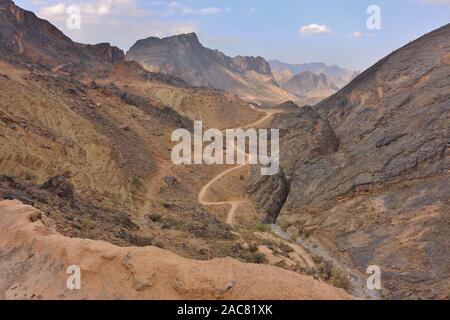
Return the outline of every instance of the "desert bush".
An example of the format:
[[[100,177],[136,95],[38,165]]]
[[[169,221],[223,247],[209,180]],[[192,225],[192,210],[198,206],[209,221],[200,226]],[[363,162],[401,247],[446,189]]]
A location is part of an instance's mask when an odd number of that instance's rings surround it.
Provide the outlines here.
[[[137,176],[133,176],[132,179],[132,184],[135,188],[139,189],[142,185],[141,179]]]
[[[157,213],[151,215],[151,219],[153,222],[158,223],[162,221],[162,215]]]
[[[258,247],[257,244],[253,243],[252,242],[249,246],[249,251],[253,253],[257,252],[258,251]]]
[[[258,231],[263,232],[269,232],[270,230],[270,226],[266,224],[258,224],[256,227]]]

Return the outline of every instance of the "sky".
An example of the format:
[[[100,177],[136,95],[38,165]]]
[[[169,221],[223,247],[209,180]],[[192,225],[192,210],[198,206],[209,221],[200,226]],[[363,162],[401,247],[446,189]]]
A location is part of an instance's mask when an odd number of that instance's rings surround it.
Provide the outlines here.
[[[15,0],[16,4],[25,9],[35,12],[39,17],[50,21],[75,41],[86,43],[108,42],[127,51],[137,40],[151,36],[163,37],[183,33],[196,32],[202,44],[213,49],[217,49],[231,56],[242,55],[259,56],[291,63],[323,62],[329,65],[336,65],[353,70],[363,71],[391,52],[426,33],[450,22],[450,0],[291,0],[182,0],[178,1],[150,0]]]

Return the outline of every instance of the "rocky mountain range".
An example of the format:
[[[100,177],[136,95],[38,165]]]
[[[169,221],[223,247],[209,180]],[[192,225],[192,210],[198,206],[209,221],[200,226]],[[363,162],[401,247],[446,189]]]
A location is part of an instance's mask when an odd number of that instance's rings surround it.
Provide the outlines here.
[[[314,63],[294,64],[282,62],[278,60],[268,60],[269,63],[273,71],[277,73],[289,71],[292,75],[291,78],[295,75],[308,71],[316,75],[324,74],[328,80],[341,89],[343,87],[357,76],[359,72],[346,69],[340,67],[336,65],[332,66],[329,66],[324,63]]]
[[[146,70],[176,76],[181,78],[192,85],[220,89],[236,94],[244,100],[260,104],[272,105],[295,99],[295,96],[279,87],[272,75],[270,66],[263,57],[248,57],[238,56],[234,58],[229,57],[217,50],[213,50],[203,46],[195,33],[191,33],[161,39],[153,37],[137,41],[126,54],[126,59],[139,62]]]
[[[259,57],[230,57],[202,46],[195,34],[139,40],[127,54],[110,44],[91,45],[74,42],[50,23],[15,5],[12,0],[0,0],[0,271],[0,299],[355,299],[447,299],[450,285],[450,205],[449,201],[450,179],[450,25],[437,29],[387,56],[339,90],[340,84],[352,80],[353,72],[319,64],[304,66],[284,65],[273,74],[276,64]],[[174,165],[171,158],[172,134],[176,129],[193,130],[195,120],[202,120],[204,128],[280,128],[280,174],[261,177],[259,165]],[[68,265],[78,264],[83,272],[83,290],[69,290],[66,285]],[[382,290],[369,290],[366,285],[367,267],[376,266],[381,270]],[[314,106],[298,106],[301,102],[330,96]]]

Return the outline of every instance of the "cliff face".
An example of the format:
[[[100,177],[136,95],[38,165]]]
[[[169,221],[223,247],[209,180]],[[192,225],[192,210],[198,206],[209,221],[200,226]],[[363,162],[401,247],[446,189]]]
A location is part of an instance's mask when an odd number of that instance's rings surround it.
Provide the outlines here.
[[[378,265],[382,270],[385,292],[390,298],[438,298],[446,295],[450,281],[450,262],[448,253],[450,228],[449,203],[450,173],[450,77],[450,24],[424,36],[393,53],[362,74],[341,90],[314,108],[278,116],[273,124],[292,133],[282,135],[281,162],[291,189],[278,221],[282,226],[294,228],[318,242],[361,273],[370,265]],[[320,120],[315,124],[309,120],[312,116]],[[309,131],[309,136],[294,134]],[[325,129],[328,135],[317,135]]]
[[[194,85],[220,89],[236,94],[247,101],[268,104],[277,104],[294,98],[292,94],[288,93],[277,85],[273,77],[269,64],[261,57],[244,57],[240,56],[233,58],[229,57],[218,51],[205,48],[199,41],[195,33],[191,33],[162,39],[152,37],[139,41],[127,52],[126,59],[138,61],[148,70],[177,76]]]

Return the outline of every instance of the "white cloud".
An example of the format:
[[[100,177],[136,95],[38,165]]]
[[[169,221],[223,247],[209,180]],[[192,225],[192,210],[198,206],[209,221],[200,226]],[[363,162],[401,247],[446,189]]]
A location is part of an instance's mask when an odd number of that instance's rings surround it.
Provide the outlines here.
[[[208,15],[224,13],[230,11],[230,9],[228,8],[208,7],[204,8],[196,9],[191,8],[177,1],[173,1],[168,4],[168,9],[170,14],[176,13],[180,13],[184,15],[193,15],[197,14],[202,15]]]
[[[355,38],[359,38],[364,37],[364,34],[361,32],[355,31],[357,32],[353,32],[351,36]]]
[[[40,15],[47,17],[49,17],[61,15],[66,13],[66,6],[64,3],[60,3],[55,5],[42,7],[39,12]]]
[[[429,4],[444,5],[450,5],[450,0],[423,0],[424,2]]]
[[[325,25],[321,25],[313,23],[313,24],[306,25],[302,27],[299,29],[299,33],[302,35],[310,36],[315,35],[325,34],[329,34],[331,33],[331,29]]]

